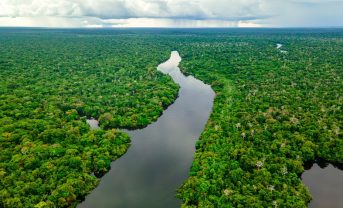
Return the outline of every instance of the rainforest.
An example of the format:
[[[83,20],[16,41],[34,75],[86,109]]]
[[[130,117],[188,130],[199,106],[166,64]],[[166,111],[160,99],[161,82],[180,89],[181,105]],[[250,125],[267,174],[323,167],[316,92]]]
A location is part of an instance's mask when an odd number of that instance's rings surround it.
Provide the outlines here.
[[[343,29],[330,28],[324,29],[178,29],[59,29],[16,28],[0,28],[0,207],[8,208],[35,207],[76,207],[101,184],[102,178],[111,170],[115,174],[123,169],[110,168],[130,153],[132,143],[130,130],[142,131],[157,122],[182,98],[182,86],[174,77],[157,70],[158,65],[168,60],[172,51],[177,51],[182,59],[179,68],[184,75],[209,85],[214,92],[213,101],[209,95],[207,107],[212,106],[204,124],[200,123],[189,166],[185,165],[186,174],[170,197],[179,200],[177,206],[188,207],[307,207],[316,197],[301,178],[310,163],[328,164],[340,171],[334,180],[342,181],[343,145],[342,127],[343,81]],[[99,129],[93,129],[86,123],[87,119],[96,119],[99,123]],[[163,161],[147,168],[154,171],[163,167]],[[154,151],[145,146],[144,153],[150,155]],[[170,186],[172,182],[158,184],[161,188]],[[178,147],[174,154],[183,154],[182,148]],[[165,136],[162,132],[158,137],[162,143]],[[194,103],[189,98],[190,113]],[[166,199],[164,208],[171,202]],[[152,201],[159,201],[151,194]],[[145,178],[143,171],[138,177]],[[134,165],[139,166],[139,157]],[[100,200],[115,200],[110,197]],[[157,160],[158,156],[151,155]],[[167,164],[172,167],[174,163]]]

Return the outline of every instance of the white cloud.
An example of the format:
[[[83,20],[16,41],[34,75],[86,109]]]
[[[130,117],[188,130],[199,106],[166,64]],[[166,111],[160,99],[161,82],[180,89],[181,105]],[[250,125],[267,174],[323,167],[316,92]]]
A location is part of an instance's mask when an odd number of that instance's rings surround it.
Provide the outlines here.
[[[107,23],[113,25],[113,27],[171,27],[176,28],[181,27],[185,28],[196,27],[237,27],[238,23],[234,21],[216,20],[198,20],[180,19],[154,18],[130,18],[128,19],[115,19],[105,20],[103,21]]]
[[[271,14],[273,17],[264,22],[274,26],[295,27],[308,27],[343,26],[343,0],[290,0],[286,1],[280,0],[275,0],[275,3],[270,5],[271,10]]]
[[[0,16],[94,16],[102,18],[180,18],[203,19],[215,18],[216,19],[227,19],[252,17],[257,15],[261,15],[261,9],[260,4],[264,1],[258,0],[243,0],[239,1],[233,0],[218,0],[214,2],[210,0],[124,0],[40,0],[2,0],[0,3]]]
[[[260,27],[260,24],[247,21],[237,21],[215,20],[204,20],[182,19],[156,18],[139,18],[117,19],[103,19],[91,17],[74,17],[72,18],[62,17],[3,17],[0,20],[0,25],[7,27],[19,27],[23,26],[28,27],[57,27],[61,28],[76,27],[99,28],[106,27],[170,27],[177,28],[184,27],[182,28],[201,27]]]
[[[1,17],[0,20],[0,26],[7,27],[63,27],[61,28],[68,27],[88,27],[98,25],[104,26],[104,25],[100,19],[96,18],[89,18],[77,17],[73,18],[59,17],[47,16],[49,17]]]
[[[136,25],[147,26],[184,26],[193,25],[194,27],[215,26],[249,26],[253,25],[258,26],[268,26],[272,25],[277,26],[337,26],[343,24],[339,19],[343,19],[343,0],[229,0],[0,0],[0,26],[52,26],[57,27],[112,26],[109,20],[117,20],[121,26],[132,26]],[[118,26],[117,22],[114,26]]]

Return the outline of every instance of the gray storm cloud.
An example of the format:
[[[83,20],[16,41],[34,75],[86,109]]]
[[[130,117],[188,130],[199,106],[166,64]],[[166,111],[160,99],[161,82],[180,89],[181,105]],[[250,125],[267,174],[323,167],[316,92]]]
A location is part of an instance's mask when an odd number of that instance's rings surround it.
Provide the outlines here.
[[[21,17],[26,16],[30,17],[35,16],[90,16],[105,19],[143,18],[151,18],[206,19],[233,19],[246,18],[262,15],[262,11],[261,6],[264,1],[256,0],[245,0],[241,1],[231,0],[219,0],[215,1],[207,0],[196,0],[192,1],[188,0],[61,0],[57,1],[41,0],[2,0],[0,3],[1,8],[0,13],[1,16],[17,16]]]
[[[114,23],[116,20],[122,23],[140,19],[145,20],[152,19],[149,24],[153,21],[161,23],[175,23],[189,21],[197,22],[201,21],[224,24],[229,22],[234,26],[238,25],[242,22],[253,25],[270,26],[341,26],[343,23],[338,19],[343,19],[342,11],[343,9],[343,0],[239,0],[140,0],[49,0],[0,0],[0,26],[7,20],[7,25],[11,25],[11,21],[24,22],[32,24],[46,24],[64,22],[67,26],[69,21],[72,26],[87,26],[85,23],[108,26],[110,22]]]

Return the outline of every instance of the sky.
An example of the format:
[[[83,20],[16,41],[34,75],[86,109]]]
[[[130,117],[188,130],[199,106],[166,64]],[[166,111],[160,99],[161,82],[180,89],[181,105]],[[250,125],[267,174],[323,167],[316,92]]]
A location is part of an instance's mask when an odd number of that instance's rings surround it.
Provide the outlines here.
[[[16,27],[20,26],[27,27],[343,27],[343,0],[0,0],[0,27]]]

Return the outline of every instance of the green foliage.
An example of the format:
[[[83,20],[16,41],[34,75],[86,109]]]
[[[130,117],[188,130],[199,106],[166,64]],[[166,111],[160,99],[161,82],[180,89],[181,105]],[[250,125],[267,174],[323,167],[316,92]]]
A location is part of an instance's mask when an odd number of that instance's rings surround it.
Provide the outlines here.
[[[109,170],[111,162],[125,153],[131,143],[127,134],[111,128],[142,128],[158,118],[165,107],[171,104],[177,96],[178,88],[171,79],[156,70],[157,65],[169,57],[170,51],[166,50],[162,54],[152,43],[148,44],[137,36],[131,37],[127,36],[123,37],[118,33],[106,36],[97,33],[85,35],[82,30],[55,32],[57,31],[23,30],[14,32],[10,29],[1,29],[0,34],[0,141],[0,207],[73,207],[100,182],[98,178]],[[91,117],[99,118],[102,130],[91,130],[85,120]]]
[[[201,31],[194,32],[191,39],[179,39],[177,47],[183,58],[181,64],[184,71],[212,85],[217,95],[211,117],[196,146],[196,154],[190,173],[190,177],[178,191],[178,197],[183,200],[183,207],[306,207],[311,198],[308,190],[301,182],[299,177],[304,170],[304,162],[320,157],[333,162],[343,163],[342,114],[343,33],[341,30],[315,31],[270,31],[264,30],[239,32],[220,30],[210,36]],[[276,43],[282,43],[287,53],[282,53],[276,49]]]
[[[5,207],[55,207],[74,206],[100,182],[94,175],[100,176],[109,169],[110,162],[125,153],[129,145],[128,135],[111,128],[141,128],[157,119],[166,107],[173,102],[177,94],[177,86],[167,77],[156,71],[156,66],[169,56],[170,50],[178,50],[183,58],[182,69],[186,74],[191,74],[211,85],[217,94],[212,114],[205,129],[196,145],[196,155],[187,180],[178,191],[178,197],[183,200],[182,207],[306,207],[311,197],[309,191],[301,182],[299,177],[304,170],[304,162],[320,157],[333,162],[343,163],[342,114],[343,33],[341,29],[303,30],[271,30],[267,29],[225,30],[220,29],[202,30],[55,30],[0,30],[0,145],[1,205]],[[91,131],[85,121],[86,117],[94,117],[98,119],[103,130]],[[285,54],[276,48],[276,43],[282,43]]]

